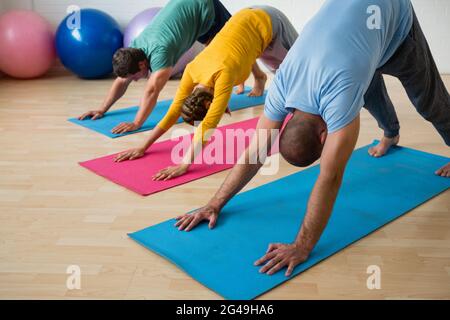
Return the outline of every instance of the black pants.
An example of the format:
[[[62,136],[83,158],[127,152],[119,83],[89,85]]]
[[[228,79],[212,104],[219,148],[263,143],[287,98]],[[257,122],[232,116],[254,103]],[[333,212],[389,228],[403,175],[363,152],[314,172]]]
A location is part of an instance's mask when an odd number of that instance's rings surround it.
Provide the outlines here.
[[[399,135],[400,125],[394,107],[388,95],[382,75],[385,74],[394,76],[400,80],[407,93],[409,98],[417,110],[424,118],[432,123],[446,143],[450,147],[450,97],[440,76],[429,47],[416,16],[413,11],[414,20],[412,28],[406,39],[389,61],[376,71],[373,79],[365,95],[366,108],[375,118],[386,137],[391,138]]]
[[[201,36],[197,39],[200,43],[204,44],[208,44],[223,27],[226,23],[231,17],[231,15],[221,2],[218,0],[212,0],[214,5],[215,14],[214,23],[213,25],[207,33]]]

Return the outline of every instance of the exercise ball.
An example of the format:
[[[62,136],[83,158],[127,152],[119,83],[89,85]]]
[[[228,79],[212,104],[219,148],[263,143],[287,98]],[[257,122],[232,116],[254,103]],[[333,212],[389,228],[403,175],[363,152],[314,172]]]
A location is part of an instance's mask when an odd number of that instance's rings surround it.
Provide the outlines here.
[[[132,41],[139,36],[142,31],[147,27],[162,8],[160,7],[153,8],[147,9],[136,15],[128,24],[124,32],[124,47],[130,47]],[[176,76],[183,72],[187,64],[193,60],[197,55],[199,53],[203,50],[204,46],[198,42],[195,42],[193,46],[182,56],[176,64],[173,69],[172,76]]]
[[[100,78],[108,75],[113,71],[112,62],[112,58],[114,54],[123,44],[123,35],[117,22],[108,14],[96,9],[83,9],[68,15],[60,24],[56,33],[56,49],[63,65],[81,78],[90,79]],[[78,14],[79,20],[76,19],[76,14]]]
[[[7,12],[0,16],[0,70],[13,77],[25,79],[38,77],[47,72],[52,65],[56,57],[54,45],[54,34],[50,25],[45,19],[32,11],[24,10],[15,10]]]
[[[160,7],[153,8],[147,9],[138,14],[130,21],[125,29],[124,34],[124,47],[130,47],[131,43],[147,26],[153,19],[161,9]]]

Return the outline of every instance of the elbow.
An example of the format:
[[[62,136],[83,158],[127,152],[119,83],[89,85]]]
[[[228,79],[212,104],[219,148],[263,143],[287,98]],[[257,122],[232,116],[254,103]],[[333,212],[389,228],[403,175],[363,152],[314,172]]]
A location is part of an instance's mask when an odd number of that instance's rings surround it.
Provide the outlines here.
[[[148,96],[149,97],[157,97],[159,94],[162,88],[158,88],[158,87],[155,83],[151,83],[145,87],[145,89],[144,94]]]
[[[152,88],[147,88],[144,93],[147,97],[152,98],[156,96],[156,99],[159,93],[154,87],[150,87]]]

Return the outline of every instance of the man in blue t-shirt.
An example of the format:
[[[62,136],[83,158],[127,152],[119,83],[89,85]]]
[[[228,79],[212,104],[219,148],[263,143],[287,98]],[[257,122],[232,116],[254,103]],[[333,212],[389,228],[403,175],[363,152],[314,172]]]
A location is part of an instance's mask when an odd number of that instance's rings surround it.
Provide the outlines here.
[[[210,228],[214,227],[220,212],[227,202],[245,186],[258,171],[264,162],[262,158],[256,165],[249,162],[272,141],[274,135],[270,129],[280,129],[289,113],[293,116],[287,123],[280,137],[279,151],[289,163],[298,166],[308,166],[321,158],[320,173],[310,196],[304,221],[293,244],[271,244],[266,254],[255,265],[264,265],[260,271],[271,275],[287,266],[286,276],[291,275],[295,266],[306,260],[319,239],[328,221],[339,190],[347,163],[357,142],[360,125],[359,113],[364,105],[376,117],[386,136],[382,143],[370,151],[376,157],[398,142],[399,125],[382,78],[383,72],[399,78],[418,112],[432,123],[450,146],[450,97],[440,77],[426,41],[409,0],[328,0],[313,19],[307,24],[280,67],[270,88],[264,110],[257,127],[260,133],[264,130],[267,134],[256,134],[249,148],[228,176],[219,190],[206,206],[192,213],[179,217],[176,225],[179,229],[188,231],[204,220],[209,221]],[[450,164],[436,172],[442,176],[450,176]]]

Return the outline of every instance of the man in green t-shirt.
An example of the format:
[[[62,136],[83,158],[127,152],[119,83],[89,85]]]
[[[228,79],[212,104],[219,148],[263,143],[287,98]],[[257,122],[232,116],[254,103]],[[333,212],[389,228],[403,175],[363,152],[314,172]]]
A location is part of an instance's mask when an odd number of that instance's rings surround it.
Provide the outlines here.
[[[231,16],[219,0],[171,0],[157,15],[153,20],[131,44],[131,48],[123,48],[118,50],[113,57],[113,68],[117,77],[100,109],[87,112],[80,116],[80,120],[89,118],[93,120],[101,118],[112,106],[115,102],[123,96],[131,82],[148,77],[147,84],[141,101],[139,110],[133,122],[127,123],[121,123],[113,129],[112,133],[118,134],[138,130],[149,116],[157,102],[160,91],[164,88],[172,73],[173,68],[182,55],[197,41],[207,45],[222,28]],[[264,78],[265,74],[260,70],[259,77]]]

